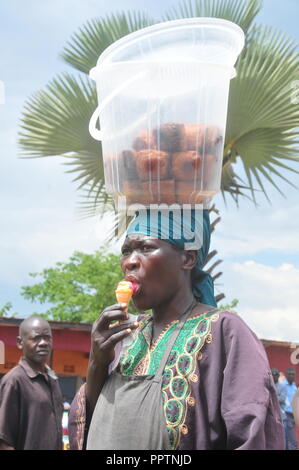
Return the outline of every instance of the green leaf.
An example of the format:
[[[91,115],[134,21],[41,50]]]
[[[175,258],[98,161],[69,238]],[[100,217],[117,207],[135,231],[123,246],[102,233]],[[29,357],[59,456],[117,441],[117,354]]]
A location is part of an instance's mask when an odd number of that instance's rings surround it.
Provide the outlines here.
[[[88,129],[89,120],[97,104],[97,99],[94,85],[87,79],[73,77],[67,74],[54,78],[47,86],[45,91],[39,91],[25,104],[21,122],[21,130],[19,134],[19,143],[24,155],[32,157],[49,156],[67,154],[71,152],[86,152],[99,155],[99,145],[90,135]]]
[[[152,25],[154,22],[147,14],[138,12],[124,12],[110,15],[105,18],[90,20],[75,33],[65,47],[61,56],[64,61],[76,69],[88,74],[91,68],[95,66],[100,55],[106,48],[117,40],[130,33],[138,30],[144,27]]]
[[[67,262],[62,262],[56,263],[54,267],[44,270],[36,275],[41,279],[38,283],[28,286],[23,286],[21,294],[24,298],[32,302],[42,304],[46,302],[52,304],[44,313],[51,319],[77,321],[94,321],[99,315],[104,308],[115,303],[115,296],[114,291],[118,281],[122,279],[123,275],[120,268],[119,261],[119,256],[103,250],[90,254],[75,252]],[[130,311],[135,311],[131,303]]]

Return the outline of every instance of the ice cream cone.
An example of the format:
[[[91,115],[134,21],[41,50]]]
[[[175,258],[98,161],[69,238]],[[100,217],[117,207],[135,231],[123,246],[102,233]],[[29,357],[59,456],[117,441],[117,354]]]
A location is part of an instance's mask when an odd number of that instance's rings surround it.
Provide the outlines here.
[[[127,312],[129,302],[130,302],[133,292],[133,287],[131,282],[129,281],[121,281],[118,285],[116,291],[115,289],[116,298],[119,303],[126,303],[127,305],[126,310]]]

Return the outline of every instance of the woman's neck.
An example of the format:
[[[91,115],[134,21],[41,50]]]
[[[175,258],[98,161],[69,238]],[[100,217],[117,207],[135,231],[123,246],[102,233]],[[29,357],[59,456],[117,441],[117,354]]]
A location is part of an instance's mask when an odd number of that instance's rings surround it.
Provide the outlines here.
[[[192,309],[196,303],[196,301],[193,294],[191,291],[186,294],[188,295],[181,296],[183,295],[176,296],[168,301],[161,304],[156,308],[153,308],[153,328],[152,333],[151,344],[154,344],[162,332],[166,329],[169,324],[178,319],[186,312],[189,308]]]
[[[156,307],[152,308],[153,314],[153,320],[154,324],[163,328],[173,321],[178,319],[192,304],[195,300],[193,293],[192,293],[191,289],[183,295],[179,292],[175,296]]]

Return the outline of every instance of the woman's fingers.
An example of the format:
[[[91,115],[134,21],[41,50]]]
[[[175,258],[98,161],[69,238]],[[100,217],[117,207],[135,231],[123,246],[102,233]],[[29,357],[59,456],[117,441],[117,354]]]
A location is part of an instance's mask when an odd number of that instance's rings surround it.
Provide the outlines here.
[[[138,327],[139,323],[128,319],[128,315],[125,309],[127,304],[116,304],[112,306],[107,307],[93,325],[92,332],[92,349],[94,357],[100,362],[105,363],[109,363],[113,360],[114,354],[114,348],[116,344],[128,336],[129,336],[132,331]]]
[[[110,307],[109,307],[103,311],[96,323],[97,323],[97,329],[104,329],[108,328],[112,321],[124,321],[128,319],[128,315],[126,311],[125,312],[126,304],[116,304]]]
[[[101,345],[101,348],[103,351],[108,350],[112,348],[119,342],[124,339],[131,334],[132,330],[131,328],[127,328],[123,330],[113,334],[106,339]]]
[[[109,325],[109,333],[110,331],[113,336],[116,332],[117,333],[126,329],[135,329],[138,327],[139,323],[135,321],[136,322],[132,322],[132,320],[128,320],[128,321],[114,323]]]

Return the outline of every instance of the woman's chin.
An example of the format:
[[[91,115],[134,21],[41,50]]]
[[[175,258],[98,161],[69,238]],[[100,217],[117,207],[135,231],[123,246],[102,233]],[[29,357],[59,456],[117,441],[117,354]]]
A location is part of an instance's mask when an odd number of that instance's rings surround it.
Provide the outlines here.
[[[141,298],[133,299],[133,301],[135,306],[137,310],[141,313],[145,312],[143,311],[151,310],[153,306],[153,302],[151,302],[143,297],[144,298],[140,297]]]

